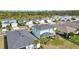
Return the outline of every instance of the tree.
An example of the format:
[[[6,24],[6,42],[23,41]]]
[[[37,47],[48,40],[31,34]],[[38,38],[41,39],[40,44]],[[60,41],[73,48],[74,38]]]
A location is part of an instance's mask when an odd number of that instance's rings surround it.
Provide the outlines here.
[[[42,44],[45,44],[46,45],[49,40],[47,37],[42,37],[40,40],[41,45]]]
[[[0,20],[0,29],[2,24]]]
[[[39,40],[35,40],[34,39],[33,44],[37,45],[37,44],[41,42]]]
[[[11,26],[9,25],[8,24],[6,28],[10,31],[11,30]]]
[[[75,33],[72,32],[68,33],[68,37],[71,38],[71,37],[75,35],[73,34]]]

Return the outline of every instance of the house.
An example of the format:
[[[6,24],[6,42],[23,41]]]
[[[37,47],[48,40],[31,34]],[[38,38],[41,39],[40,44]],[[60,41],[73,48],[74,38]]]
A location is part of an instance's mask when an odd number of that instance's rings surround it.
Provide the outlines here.
[[[5,26],[10,25],[9,21],[5,20],[7,21],[3,20],[2,21],[2,27],[7,27]]]
[[[2,29],[2,33],[4,34],[8,31],[7,30],[4,26]]]
[[[17,21],[19,25],[25,25],[26,21],[27,20],[21,19],[20,19]]]
[[[47,18],[36,18],[38,19],[33,19],[33,23],[36,24],[45,24],[51,21]]]
[[[45,23],[44,19],[40,19],[39,22],[40,24],[44,24]]]
[[[10,24],[15,23],[17,23],[16,20],[12,20],[14,19],[10,20],[9,21]]]
[[[34,40],[36,40],[38,39],[31,34],[31,33],[26,30],[14,30],[16,31],[12,31],[8,33],[7,34],[7,39],[8,49],[20,49],[25,48],[30,49],[34,48],[34,45],[32,44]]]
[[[17,23],[13,23],[11,24],[12,30],[16,30],[19,29],[18,24]]]
[[[47,18],[46,20],[45,18],[46,23],[52,23],[52,19],[51,18]]]
[[[29,20],[31,21],[27,21],[26,24],[27,25],[30,27],[31,27],[35,24],[33,24],[33,20]]]
[[[53,25],[47,24],[36,24],[38,25],[34,25],[32,28],[32,33],[38,38],[40,38],[42,36],[54,36],[55,35],[55,31],[56,29]]]
[[[58,20],[57,21],[63,16],[56,15],[51,17],[52,21]]]
[[[71,21],[71,16],[65,15],[61,17],[60,20],[64,22]]]
[[[39,20],[40,21],[37,17],[37,19],[33,19],[33,24],[39,24]]]
[[[77,31],[77,30],[79,27],[79,22],[77,21],[73,21],[75,22],[67,22],[60,24],[62,23],[58,24],[57,25],[57,29],[62,33],[68,33],[72,32],[76,34],[78,34]]]
[[[3,19],[2,22],[2,27],[6,27],[7,25],[11,25],[12,23],[16,23],[16,20],[8,18],[7,19]]]
[[[13,27],[17,27],[17,23],[12,23],[11,26]]]

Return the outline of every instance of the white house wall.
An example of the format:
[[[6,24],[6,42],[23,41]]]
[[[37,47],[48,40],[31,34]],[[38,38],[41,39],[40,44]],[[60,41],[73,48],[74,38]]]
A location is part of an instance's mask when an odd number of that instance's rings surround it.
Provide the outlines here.
[[[46,22],[44,20],[40,20],[39,23],[42,24]]]
[[[42,34],[47,32],[52,33],[54,33],[54,30],[52,29],[45,29],[47,30],[42,30],[40,31],[40,35],[42,35]]]

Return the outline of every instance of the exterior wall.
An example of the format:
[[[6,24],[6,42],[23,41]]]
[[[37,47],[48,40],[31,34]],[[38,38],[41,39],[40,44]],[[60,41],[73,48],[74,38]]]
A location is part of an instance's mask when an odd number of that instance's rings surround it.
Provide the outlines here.
[[[32,33],[37,37],[40,38],[40,31],[33,27],[32,29]]]
[[[30,21],[25,24],[28,25],[30,27],[34,26],[33,25],[33,21]]]
[[[26,23],[26,25],[33,24],[33,21],[30,21]]]
[[[12,23],[11,26],[13,27],[17,27],[17,23]]]
[[[48,32],[49,33],[53,33],[54,36],[55,34],[55,33],[54,29],[50,28],[52,29],[40,30],[35,29],[37,28],[32,28],[32,32],[36,37],[40,38],[40,34],[41,35],[44,33]]]
[[[48,23],[52,23],[52,21],[48,19],[47,21]]]
[[[44,20],[40,20],[39,22],[40,24],[44,24],[45,23]]]
[[[51,29],[42,30],[40,31],[40,35],[41,35],[46,32],[53,33],[54,33],[54,31],[51,27]]]
[[[7,25],[11,25],[9,24],[2,24],[2,27],[6,27]]]

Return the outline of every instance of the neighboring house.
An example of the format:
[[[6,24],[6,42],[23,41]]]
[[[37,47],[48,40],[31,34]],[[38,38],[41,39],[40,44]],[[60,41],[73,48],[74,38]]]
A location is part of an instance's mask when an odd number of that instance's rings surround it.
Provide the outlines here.
[[[41,24],[44,24],[45,23],[44,19],[39,19],[39,21],[37,21]]]
[[[10,25],[11,24],[7,21],[2,20],[2,28],[8,26],[6,25]]]
[[[16,20],[12,19],[3,19],[2,22],[2,27],[6,27],[7,25],[11,25],[12,23],[16,23]]]
[[[17,23],[16,20],[10,20],[9,22],[10,24],[15,23]]]
[[[39,19],[33,19],[33,24],[39,24]]]
[[[4,26],[2,29],[2,33],[4,34],[8,31],[7,30]]]
[[[33,24],[33,20],[29,20],[31,21],[26,22],[26,26],[27,24],[30,28],[31,27],[35,24]]]
[[[15,26],[16,28],[18,24],[16,23],[12,23],[11,25],[14,29]]]
[[[56,15],[51,17],[52,19],[52,21],[58,20],[57,21],[61,18],[62,18],[62,16]]]
[[[23,25],[22,26],[26,24],[26,20],[20,19],[17,21],[19,25]]]
[[[18,24],[17,23],[13,23],[11,24],[12,30],[16,30],[19,29]]]
[[[47,21],[47,18],[41,18],[39,19],[32,20],[36,23],[39,24],[45,24],[46,22],[44,21]]]
[[[53,25],[47,24],[39,24],[41,25],[36,25],[32,27],[32,33],[38,38],[39,38],[44,35],[45,36],[54,36],[55,35],[55,31],[56,29]]]
[[[52,23],[52,20],[48,19],[47,21],[48,23]]]
[[[8,33],[7,34],[7,39],[8,49],[20,49],[25,48],[30,49],[34,48],[34,45],[32,44],[34,40],[36,40],[38,39],[31,34],[31,33],[26,30],[14,30],[16,31],[12,31]]]
[[[71,17],[66,15],[65,16],[61,16],[63,17],[59,20],[66,22],[69,21],[71,21]]]
[[[77,21],[73,22],[66,22],[61,24],[61,23],[57,25],[57,28],[60,32],[65,33],[73,32],[73,33],[77,34],[77,31],[76,31],[79,27],[79,22]]]

